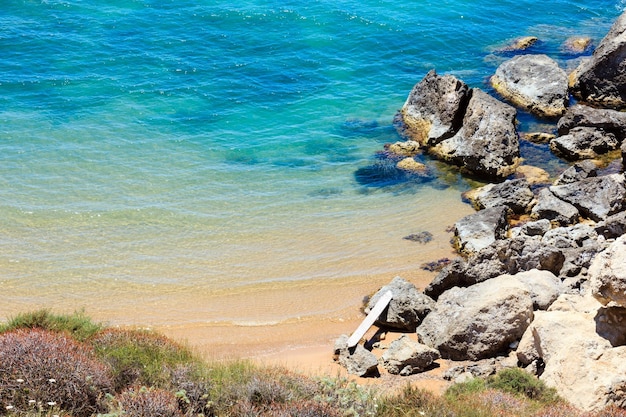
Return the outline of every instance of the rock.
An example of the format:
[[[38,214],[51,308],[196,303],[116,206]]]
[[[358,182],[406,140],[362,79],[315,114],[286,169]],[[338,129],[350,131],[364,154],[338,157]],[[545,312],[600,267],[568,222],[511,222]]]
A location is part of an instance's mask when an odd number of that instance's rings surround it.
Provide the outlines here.
[[[583,160],[585,161],[578,162],[566,169],[556,180],[553,185],[560,185],[573,183],[591,177],[597,176],[597,167],[595,163],[588,160]]]
[[[596,332],[603,338],[609,341],[610,345],[614,347],[626,345],[626,308],[618,306],[613,306],[611,307],[604,307],[599,309],[594,319],[596,324]]]
[[[472,378],[480,377],[483,378],[496,374],[498,368],[501,368],[495,358],[489,358],[487,359],[463,363],[461,365],[453,366],[444,372],[443,377],[446,380],[455,381],[461,376],[467,374]]]
[[[602,40],[593,53],[592,57],[582,62],[570,76],[570,85],[575,96],[583,101],[603,107],[621,108],[626,106],[626,73],[624,65],[624,57],[626,53],[626,13],[623,13],[615,22],[609,32]]]
[[[597,224],[595,229],[597,233],[603,236],[607,239],[613,239],[618,237],[626,233],[626,211],[623,211],[610,216],[609,216],[604,220],[598,223]]]
[[[440,358],[439,352],[432,348],[412,340],[407,335],[403,335],[391,343],[388,348],[383,354],[380,361],[383,367],[391,374],[398,374],[405,376],[425,371],[435,360]]]
[[[412,138],[421,144],[432,146],[444,139],[451,137],[459,130],[467,104],[470,98],[470,89],[465,83],[450,75],[439,76],[432,69],[419,83],[414,86],[400,112],[409,134]]]
[[[594,245],[598,238],[598,235],[594,227],[586,224],[578,224],[568,227],[559,227],[551,229],[544,234],[541,241],[547,245],[558,248],[572,248],[590,246]]]
[[[581,215],[594,221],[598,222],[604,220],[609,216],[625,209],[624,200],[626,197],[626,188],[623,174],[613,174],[607,176],[588,178],[574,183],[548,187],[550,192],[559,199],[572,205],[577,208]]]
[[[533,143],[540,144],[548,143],[557,136],[551,133],[539,132],[530,132],[528,133],[524,133],[522,137],[526,140]]]
[[[419,243],[425,244],[433,240],[433,234],[427,231],[423,231],[421,232],[415,233],[407,235],[408,236],[403,237],[403,239]]]
[[[481,210],[481,209],[505,206],[511,209],[513,213],[522,214],[529,212],[534,199],[534,195],[527,180],[523,178],[519,179],[509,180],[496,184],[489,184],[464,194],[472,203],[476,209]]]
[[[443,269],[424,290],[425,294],[436,300],[443,292],[454,287],[466,287],[506,274],[514,275],[520,272],[536,269],[549,271],[558,276],[565,261],[565,256],[562,250],[543,244],[540,238],[526,237],[517,237],[503,240],[497,240],[493,244],[470,257],[466,261],[460,258],[454,259],[451,264]]]
[[[509,52],[522,51],[527,49],[534,45],[538,40],[538,38],[534,36],[525,36],[514,39],[509,44],[500,50],[504,52]]]
[[[418,141],[408,140],[403,142],[399,141],[392,144],[386,144],[385,149],[388,153],[399,156],[404,157],[411,157],[419,154],[420,150],[420,145]]]
[[[546,55],[518,55],[500,65],[490,80],[492,87],[505,99],[526,110],[541,117],[554,117],[562,115],[565,111],[569,99],[568,90],[568,78],[566,72],[559,67],[557,63]]]
[[[421,175],[425,175],[427,171],[427,167],[423,164],[418,162],[412,157],[407,157],[398,162],[395,166],[400,170],[415,174]]]
[[[518,360],[525,365],[540,361],[545,365],[540,377],[547,385],[556,388],[559,395],[576,407],[585,410],[597,410],[612,404],[622,407],[626,404],[626,347],[613,348],[608,340],[597,334],[594,319],[601,305],[589,297],[562,295],[547,312],[536,312],[534,321],[527,329],[517,349]]]
[[[519,155],[519,145],[515,122],[516,118],[516,112],[514,108],[501,102],[478,89],[472,89],[472,94],[459,131],[451,138],[443,140],[432,147],[429,152],[438,158],[460,167],[462,171],[481,178],[492,179],[502,179],[513,173],[520,161]]]
[[[536,219],[546,219],[558,225],[570,225],[578,221],[580,213],[576,207],[556,197],[548,187],[540,190],[537,196],[537,202],[531,212],[531,218]]]
[[[340,365],[344,367],[349,374],[355,375],[362,377],[374,376],[378,375],[378,360],[375,355],[366,349],[361,344],[357,344],[354,348],[348,348],[347,343],[350,336],[342,335],[335,341],[335,360],[339,362]]]
[[[591,47],[592,41],[590,37],[584,36],[574,36],[567,39],[563,45],[562,50],[569,53],[576,54],[581,54],[586,52]]]
[[[521,165],[516,169],[515,176],[517,178],[525,178],[530,185],[545,184],[549,183],[550,179],[550,174],[545,170],[541,168],[529,165]]]
[[[620,149],[622,160],[622,170],[626,170],[626,141],[621,144]]]
[[[393,296],[388,308],[384,310],[375,323],[380,327],[389,328],[413,332],[422,320],[434,307],[435,302],[429,297],[422,293],[411,283],[400,277],[395,277],[389,284],[381,288],[369,301],[365,311],[366,315],[373,308],[383,294],[390,290]]]
[[[626,137],[626,113],[614,110],[606,109],[599,109],[581,104],[577,104],[568,108],[565,114],[559,120],[557,124],[558,134],[563,135],[569,134],[570,130],[576,127],[592,127],[614,135],[621,143]]]
[[[542,236],[551,229],[551,222],[547,219],[542,219],[535,221],[526,223],[521,227],[521,231],[524,235],[529,236]]]
[[[453,288],[443,293],[439,298],[434,310],[428,315],[417,329],[418,336],[422,342],[438,350],[443,358],[455,360],[476,360],[492,357],[507,350],[510,344],[520,338],[533,319],[533,306],[529,293],[520,283],[505,278],[492,279],[466,288]]]
[[[593,261],[589,269],[589,273],[591,284],[591,291],[594,297],[605,306],[611,302],[625,308],[626,304],[626,236],[621,236],[614,241],[605,251],[597,255]]]
[[[557,155],[571,161],[596,158],[600,155],[605,154],[618,148],[619,144],[618,140],[613,134],[591,127],[577,127],[570,130],[568,134],[554,139],[550,142],[550,149]]]
[[[533,269],[532,270],[520,272],[514,275],[504,275],[505,279],[515,280],[521,283],[524,288],[529,292],[535,310],[547,310],[563,291],[563,287],[559,278],[549,271]]]
[[[477,252],[493,243],[496,239],[503,239],[508,229],[508,208],[504,207],[492,207],[464,217],[455,223],[454,229],[456,244],[460,252],[466,254],[471,254]]]

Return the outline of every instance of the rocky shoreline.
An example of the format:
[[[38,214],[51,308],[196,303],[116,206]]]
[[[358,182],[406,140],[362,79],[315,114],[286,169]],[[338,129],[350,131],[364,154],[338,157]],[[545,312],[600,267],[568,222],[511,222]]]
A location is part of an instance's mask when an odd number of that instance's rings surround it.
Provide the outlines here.
[[[375,338],[348,349],[346,335],[337,340],[335,350],[337,361],[351,373],[360,376],[377,375],[379,365],[391,374],[408,375],[429,371],[439,358],[459,362],[443,375],[454,381],[491,374],[501,367],[519,366],[538,376],[574,406],[590,411],[612,404],[626,408],[626,180],[623,170],[626,160],[626,82],[626,13],[620,16],[590,57],[584,60],[569,76],[549,56],[520,53],[500,65],[489,81],[502,101],[449,75],[440,76],[432,70],[413,88],[399,114],[406,141],[386,146],[386,151],[397,160],[397,169],[417,175],[428,175],[426,167],[414,158],[422,153],[458,167],[463,174],[492,182],[463,195],[477,211],[454,224],[454,244],[460,255],[447,264],[423,291],[398,276],[368,300],[366,314],[383,294],[391,290],[393,298],[376,322],[380,330]],[[534,135],[548,141],[552,154],[573,164],[553,181],[540,169],[523,165],[515,106],[555,124],[557,135],[541,131]],[[386,345],[378,340],[380,333],[389,331],[417,335],[417,341],[405,335]],[[589,42],[572,43],[587,49]],[[570,106],[572,96],[579,102]]]

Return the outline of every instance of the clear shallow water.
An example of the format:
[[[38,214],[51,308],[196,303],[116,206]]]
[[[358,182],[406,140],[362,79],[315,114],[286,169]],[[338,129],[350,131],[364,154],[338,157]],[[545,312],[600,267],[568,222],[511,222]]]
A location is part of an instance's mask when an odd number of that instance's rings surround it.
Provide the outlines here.
[[[424,184],[371,177],[375,153],[387,142],[399,140],[391,121],[412,87],[430,69],[454,74],[472,86],[488,89],[485,82],[505,56],[495,51],[516,36],[534,35],[542,39],[535,52],[549,53],[565,67],[575,66],[575,58],[562,53],[561,45],[569,35],[588,35],[598,42],[625,6],[621,1],[549,1],[422,1],[418,2],[364,1],[243,1],[236,5],[221,1],[119,1],[102,6],[83,1],[16,1],[1,5],[0,17],[0,315],[43,307],[71,310],[83,307],[87,313],[122,324],[138,323],[181,326],[203,323],[258,325],[302,320],[307,317],[340,319],[354,309],[361,296],[399,274],[423,284],[433,276],[419,269],[420,263],[451,255],[445,228],[470,210],[458,197],[469,185],[454,173]],[[401,238],[426,229],[434,234],[434,241],[424,246]],[[534,123],[522,117],[524,128]]]

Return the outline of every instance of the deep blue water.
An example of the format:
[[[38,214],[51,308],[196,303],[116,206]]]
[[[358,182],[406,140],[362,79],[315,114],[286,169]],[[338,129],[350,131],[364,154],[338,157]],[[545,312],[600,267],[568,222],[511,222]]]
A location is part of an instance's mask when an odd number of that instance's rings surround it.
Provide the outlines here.
[[[2,1],[0,21],[0,292],[7,294],[6,311],[57,303],[65,307],[85,305],[84,299],[101,293],[114,300],[124,290],[145,296],[148,287],[214,290],[245,287],[254,283],[284,282],[397,272],[397,259],[387,259],[385,242],[402,237],[379,232],[376,218],[399,218],[390,229],[424,229],[464,213],[465,207],[449,204],[466,185],[454,172],[425,185],[368,177],[377,151],[399,138],[391,122],[414,84],[430,69],[454,74],[472,86],[487,89],[486,80],[506,56],[496,51],[515,37],[533,34],[541,39],[533,51],[550,54],[566,68],[574,67],[577,57],[562,53],[561,46],[570,35],[588,35],[597,43],[626,5],[620,1],[390,1],[386,0],[280,1],[153,1],[125,0],[105,1]],[[409,228],[402,218],[408,210],[414,214]],[[218,311],[211,316],[217,320],[231,315]]]

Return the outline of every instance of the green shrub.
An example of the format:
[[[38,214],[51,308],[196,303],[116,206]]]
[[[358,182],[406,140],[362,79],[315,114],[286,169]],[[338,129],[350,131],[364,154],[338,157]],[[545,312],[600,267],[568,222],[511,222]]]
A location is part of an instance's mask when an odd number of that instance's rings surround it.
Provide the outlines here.
[[[127,387],[138,385],[143,386],[152,386],[167,389],[175,388],[172,383],[174,370],[179,366],[188,366],[197,362],[189,350],[161,335],[152,332],[136,330],[105,329],[89,339],[99,357],[111,367],[114,380],[115,391],[118,392]]]
[[[92,336],[96,333],[101,330],[102,326],[95,323],[82,312],[75,312],[70,315],[54,315],[49,310],[43,309],[37,311],[20,314],[12,318],[5,324],[0,326],[0,333],[18,329],[34,329],[38,328],[54,332],[69,332],[76,340],[83,341]]]
[[[492,388],[516,394],[521,394],[531,399],[544,403],[551,403],[558,402],[559,399],[555,389],[547,387],[544,382],[520,368],[508,368],[499,372],[494,376],[487,379],[487,385]]]
[[[10,409],[12,413],[34,411],[41,412],[54,408],[66,410],[76,417],[86,417],[98,412],[105,411],[104,400],[106,394],[112,391],[113,386],[108,367],[97,360],[92,350],[87,346],[63,334],[40,329],[19,329],[0,334],[0,415]]]

